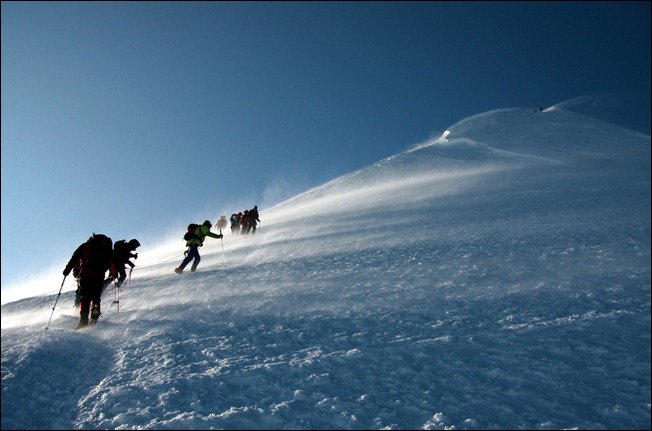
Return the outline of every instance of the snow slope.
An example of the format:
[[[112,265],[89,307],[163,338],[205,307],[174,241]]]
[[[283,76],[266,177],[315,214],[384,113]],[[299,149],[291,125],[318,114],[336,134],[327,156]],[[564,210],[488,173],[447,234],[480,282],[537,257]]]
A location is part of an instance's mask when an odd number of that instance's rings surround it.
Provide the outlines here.
[[[119,312],[109,291],[104,296],[102,317],[96,327],[73,331],[77,318],[69,280],[56,306],[48,331],[44,330],[57,295],[21,299],[2,306],[2,429],[221,429],[469,429],[650,428],[650,137],[553,107],[543,112],[520,109],[496,110],[465,119],[450,127],[442,136],[261,211],[261,226],[256,236],[240,237],[226,233],[223,241],[207,239],[199,272],[180,276],[171,272],[181,260],[184,244],[175,237],[159,248],[143,249],[130,284],[121,291]]]

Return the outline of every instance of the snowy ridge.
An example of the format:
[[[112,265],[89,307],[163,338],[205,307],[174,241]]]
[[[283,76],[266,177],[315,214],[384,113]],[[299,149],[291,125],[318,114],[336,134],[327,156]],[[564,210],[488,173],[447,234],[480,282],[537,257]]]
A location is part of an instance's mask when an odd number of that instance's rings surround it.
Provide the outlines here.
[[[57,294],[24,299],[2,305],[2,428],[165,429],[474,429],[649,428],[650,412],[650,138],[560,109],[538,112],[510,108],[481,114],[454,124],[445,135],[306,192],[261,213],[261,229],[255,236],[239,237],[226,232],[223,242],[208,237],[197,274],[173,275],[183,249],[177,239],[142,254],[130,285],[123,289],[118,313],[109,291],[103,298],[103,315],[95,328],[72,331],[77,318],[69,284],[59,300],[49,331],[43,331]]]

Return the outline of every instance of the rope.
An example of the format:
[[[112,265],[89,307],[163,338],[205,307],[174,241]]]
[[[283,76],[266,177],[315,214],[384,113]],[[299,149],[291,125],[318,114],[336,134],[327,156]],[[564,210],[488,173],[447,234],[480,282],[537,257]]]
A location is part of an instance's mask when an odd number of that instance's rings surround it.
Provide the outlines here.
[[[180,253],[182,254],[173,257],[164,261],[150,265],[146,266],[142,266],[134,267],[133,270],[145,269],[154,267],[164,263],[166,263],[175,259],[177,259],[182,256],[184,255],[184,253]]]

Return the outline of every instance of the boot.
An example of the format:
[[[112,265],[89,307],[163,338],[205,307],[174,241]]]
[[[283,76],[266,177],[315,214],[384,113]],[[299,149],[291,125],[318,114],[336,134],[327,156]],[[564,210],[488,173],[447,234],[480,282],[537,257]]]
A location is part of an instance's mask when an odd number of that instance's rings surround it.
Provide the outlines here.
[[[183,269],[179,267],[180,268],[175,268],[174,272],[178,274],[183,274]]]
[[[88,322],[88,317],[80,317],[80,319],[76,329],[80,329],[85,327],[88,325],[89,321]]]
[[[197,265],[193,265],[191,268],[191,272],[195,273],[194,272],[196,271]]]
[[[94,305],[91,311],[91,315],[90,324],[95,324],[101,314],[99,305]]]

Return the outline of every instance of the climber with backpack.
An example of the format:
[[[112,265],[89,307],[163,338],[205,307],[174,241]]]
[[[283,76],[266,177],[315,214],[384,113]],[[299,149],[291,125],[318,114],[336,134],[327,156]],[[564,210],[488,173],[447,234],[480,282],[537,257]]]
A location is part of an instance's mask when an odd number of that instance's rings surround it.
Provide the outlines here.
[[[253,236],[254,233],[255,235],[256,230],[257,222],[260,222],[258,209],[256,204],[254,207],[248,211],[248,227],[249,225],[248,231],[250,230]]]
[[[194,260],[191,268],[191,272],[195,272],[198,265],[201,259],[198,248],[202,246],[204,241],[207,236],[219,239],[223,238],[223,234],[215,234],[210,231],[212,225],[209,220],[205,220],[201,226],[194,223],[189,224],[187,231],[183,238],[186,242],[188,248],[186,256],[179,267],[175,268],[175,272],[179,274],[183,273],[184,269],[190,261]]]
[[[132,253],[142,244],[136,239],[132,239],[128,242],[123,239],[115,242],[113,247],[114,253],[113,259],[114,259],[116,272],[112,274],[109,274],[109,278],[106,279],[104,288],[117,279],[117,287],[120,287],[127,277],[125,265],[129,265],[132,270],[136,264],[130,261],[131,258],[138,259],[138,253]]]
[[[240,217],[241,233],[242,234],[248,234],[250,226],[249,225],[249,218],[248,214],[249,210],[244,210],[244,211]]]
[[[227,227],[228,222],[225,215],[221,215],[220,219],[218,220],[216,225],[220,232],[221,234],[221,230]]]
[[[240,233],[240,218],[241,214],[242,213],[238,214],[233,213],[230,218],[231,226],[231,230],[232,234],[236,235]]]
[[[93,233],[91,237],[77,248],[70,259],[63,272],[64,277],[69,275],[73,268],[78,276],[79,282],[80,318],[77,328],[85,327],[90,323],[95,325],[100,315],[100,300],[106,271],[110,269],[113,262],[113,246],[111,238],[105,235]]]

